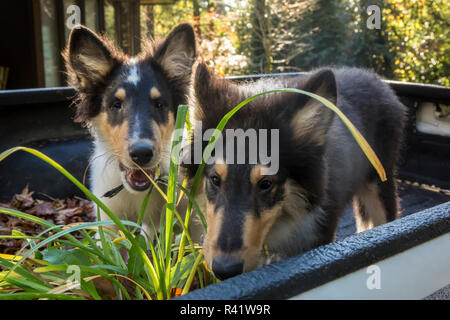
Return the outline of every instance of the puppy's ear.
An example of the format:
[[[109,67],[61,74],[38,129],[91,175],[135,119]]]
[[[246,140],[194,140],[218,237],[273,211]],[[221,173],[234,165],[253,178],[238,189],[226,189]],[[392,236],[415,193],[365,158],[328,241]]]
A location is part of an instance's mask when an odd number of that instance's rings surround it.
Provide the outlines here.
[[[238,104],[241,100],[239,89],[235,84],[228,80],[218,77],[203,63],[199,63],[196,68],[194,79],[194,94],[196,102],[194,107],[195,109],[195,119],[207,122],[204,130],[214,127],[215,128],[221,119],[227,112],[231,110],[230,108]]]
[[[84,91],[88,91],[94,87],[103,83],[109,73],[118,61],[113,57],[112,53],[107,44],[92,31],[85,27],[82,26],[73,28],[69,38],[65,54],[66,67],[69,73],[69,78],[70,84]]]
[[[206,106],[215,101],[211,101],[211,97],[213,99],[214,92],[214,88],[211,82],[214,76],[205,64],[202,62],[197,65],[195,70],[194,83],[194,91],[196,99],[197,99],[198,105],[201,109],[206,108]]]
[[[190,24],[183,23],[179,25],[172,30],[161,45],[157,49],[154,56],[156,60],[162,67],[170,78],[178,80],[179,79],[189,83],[192,70],[192,66],[196,58],[196,43],[194,30]]]
[[[295,139],[307,139],[317,145],[323,145],[329,128],[334,117],[334,112],[329,109],[316,99],[303,96],[297,99],[296,105],[291,105],[290,112],[292,115],[291,125]],[[337,97],[336,81],[333,71],[329,69],[322,69],[311,75],[309,79],[299,89],[313,93],[325,98],[336,105]]]
[[[202,155],[207,142],[203,140],[203,133],[212,126],[216,126],[218,122],[217,118],[220,117],[220,112],[215,108],[219,102],[220,92],[216,90],[214,80],[221,81],[215,77],[205,64],[201,62],[196,65],[194,73],[194,81],[193,85],[195,102],[192,106],[195,120],[193,124],[194,128],[191,133],[191,142],[184,150],[182,166],[184,167],[189,178],[193,178],[202,159]],[[200,128],[195,126],[200,125]]]

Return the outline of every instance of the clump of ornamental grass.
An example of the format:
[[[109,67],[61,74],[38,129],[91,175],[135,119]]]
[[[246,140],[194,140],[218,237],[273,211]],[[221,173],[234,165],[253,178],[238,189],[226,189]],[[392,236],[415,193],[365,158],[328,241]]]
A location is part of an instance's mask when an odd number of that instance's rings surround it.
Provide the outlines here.
[[[0,212],[37,223],[45,227],[44,231],[35,236],[28,236],[16,230],[9,236],[0,236],[4,238],[26,239],[28,244],[15,255],[0,255],[0,264],[4,269],[0,274],[0,299],[102,299],[110,297],[125,299],[167,299],[188,292],[195,280],[197,287],[202,287],[215,281],[203,264],[201,246],[192,242],[188,230],[190,215],[183,220],[176,210],[176,203],[183,196],[181,191],[177,200],[178,190],[185,189],[177,184],[179,167],[175,159],[171,158],[169,174],[167,181],[152,181],[153,185],[142,202],[137,222],[121,220],[81,183],[56,162],[35,149],[23,147],[15,147],[0,154],[0,161],[15,152],[20,150],[28,152],[53,166],[72,182],[92,201],[96,204],[98,221],[94,222],[71,224],[66,226],[56,225],[38,217],[9,208],[0,208]],[[152,224],[154,235],[153,239],[142,230],[142,223],[151,192],[160,192],[166,200],[159,227]],[[187,106],[179,106],[175,129],[184,129],[187,114]],[[110,220],[100,221],[100,209],[105,212]],[[167,183],[167,193],[162,191],[157,183]],[[77,230],[83,237],[80,241],[72,235]],[[180,143],[181,138],[173,143],[173,149]],[[128,257],[125,262],[124,256]]]
[[[11,234],[0,238],[24,239],[29,243],[14,255],[0,254],[0,299],[149,299],[169,299],[175,296],[188,293],[195,282],[195,288],[201,288],[217,281],[207,268],[204,260],[201,246],[191,240],[188,229],[194,206],[206,231],[207,226],[203,213],[196,203],[193,196],[202,176],[206,161],[210,157],[216,141],[230,118],[249,102],[262,95],[278,92],[294,92],[307,95],[317,100],[337,114],[348,128],[382,179],[386,180],[384,170],[379,160],[365,139],[342,112],[329,101],[315,94],[301,90],[288,88],[264,92],[253,96],[243,101],[224,116],[219,123],[204,151],[202,161],[193,179],[191,190],[186,189],[186,181],[179,185],[179,154],[172,152],[167,180],[152,181],[152,186],[142,203],[137,222],[121,220],[98,198],[59,164],[37,150],[25,147],[17,147],[7,150],[0,154],[0,162],[11,154],[20,150],[30,153],[51,165],[79,188],[90,200],[96,204],[98,221],[62,226],[14,209],[0,207],[0,213],[10,215],[42,225],[46,229],[36,236],[28,236],[17,230],[12,230]],[[160,192],[166,202],[162,212],[159,226],[152,225],[154,238],[142,231],[142,222],[151,192]],[[183,105],[178,107],[175,129],[181,130],[185,129],[189,130],[188,107]],[[189,198],[184,220],[177,211],[176,206],[183,196]],[[179,150],[183,137],[175,137],[172,146],[172,151]],[[105,212],[110,220],[100,221],[100,209]],[[167,183],[167,193],[162,191],[157,183]],[[77,231],[83,236],[80,241],[72,235]],[[123,256],[129,257],[126,261]]]

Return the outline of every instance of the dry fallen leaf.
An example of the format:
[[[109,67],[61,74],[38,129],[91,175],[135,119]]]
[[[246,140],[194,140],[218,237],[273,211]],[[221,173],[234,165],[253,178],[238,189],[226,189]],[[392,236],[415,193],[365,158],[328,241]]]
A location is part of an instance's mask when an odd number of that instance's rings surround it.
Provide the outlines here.
[[[38,204],[32,208],[26,211],[26,213],[41,217],[41,216],[45,216],[55,214],[57,211],[50,202],[43,202],[39,204]]]
[[[93,209],[93,205],[90,201],[77,198],[56,199],[52,201],[47,201],[40,199],[33,198],[35,191],[29,191],[28,184],[20,194],[14,195],[9,203],[0,203],[0,207],[10,208],[34,215],[58,225],[64,225],[73,223],[95,221],[96,215]],[[44,226],[26,220],[0,213],[0,235],[10,235],[12,230],[17,230],[27,235],[34,236],[45,230]],[[25,240],[17,239],[0,239],[0,253],[11,254],[15,254],[23,246],[27,243]],[[74,233],[74,235],[80,237],[80,234]],[[46,198],[51,199],[48,195]]]

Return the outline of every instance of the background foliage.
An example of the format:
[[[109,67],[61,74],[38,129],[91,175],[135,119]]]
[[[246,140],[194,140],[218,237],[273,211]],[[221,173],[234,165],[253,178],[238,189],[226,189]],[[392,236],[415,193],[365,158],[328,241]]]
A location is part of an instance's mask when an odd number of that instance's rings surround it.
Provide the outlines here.
[[[185,21],[195,24],[199,35],[201,51],[205,61],[220,74],[241,75],[245,74],[299,71],[305,71],[325,65],[345,65],[369,68],[388,78],[405,81],[450,85],[450,6],[447,0],[267,0],[243,1],[239,0],[180,0],[171,5],[153,5],[153,17],[154,35],[164,35],[177,23]],[[368,6],[376,4],[380,7],[382,16],[381,29],[368,29],[365,24],[369,16],[366,11]]]

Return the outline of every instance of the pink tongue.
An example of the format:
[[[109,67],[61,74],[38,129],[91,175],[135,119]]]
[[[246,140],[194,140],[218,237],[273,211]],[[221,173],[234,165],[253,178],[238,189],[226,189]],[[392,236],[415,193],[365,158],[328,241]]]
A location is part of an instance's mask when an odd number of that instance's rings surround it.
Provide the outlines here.
[[[148,181],[148,177],[142,171],[137,169],[138,170],[131,170],[130,177],[133,181],[140,182],[146,182]]]

